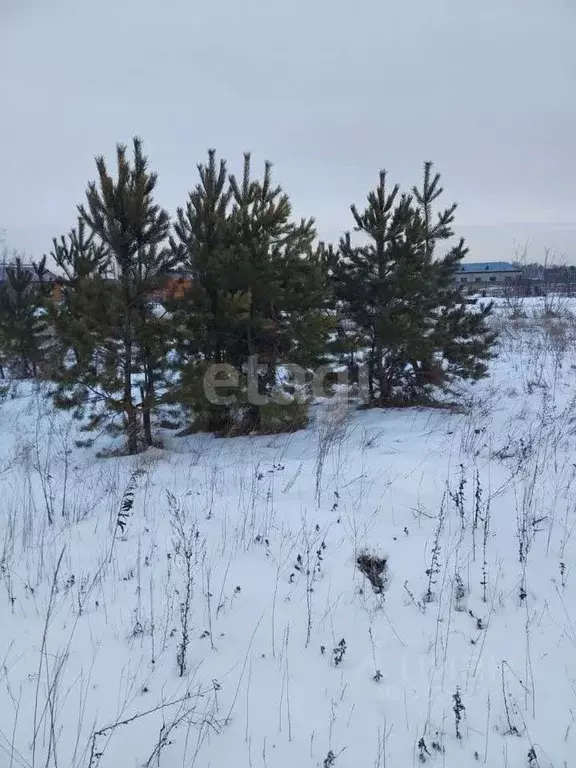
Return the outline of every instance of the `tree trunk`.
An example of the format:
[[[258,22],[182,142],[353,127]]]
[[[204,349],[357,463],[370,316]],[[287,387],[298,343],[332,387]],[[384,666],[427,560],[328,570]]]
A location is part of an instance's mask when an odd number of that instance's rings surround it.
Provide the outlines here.
[[[131,405],[127,407],[127,439],[128,455],[136,455],[138,452],[138,423],[136,409]]]
[[[375,360],[374,344],[373,343],[368,359],[368,391],[370,405],[375,401],[374,384]]]
[[[148,447],[153,446],[153,440],[151,424],[151,412],[155,399],[154,376],[154,359],[150,347],[146,342],[141,340],[139,345],[142,358],[144,377],[144,384],[142,398],[143,428],[145,442]],[[144,335],[148,320],[145,303],[142,301],[139,302],[139,311],[140,331]]]
[[[376,357],[376,373],[379,389],[378,398],[380,405],[384,405],[390,400],[390,383],[387,371],[383,363],[384,350],[383,345],[379,338],[376,343],[375,355]]]
[[[390,399],[390,383],[382,365],[381,364],[378,375],[379,383],[379,396],[380,404],[384,405],[388,403]]]
[[[127,421],[127,444],[129,456],[138,454],[138,425],[137,412],[132,403],[131,380],[130,366],[127,363],[125,367],[124,388],[124,405]]]
[[[243,421],[243,430],[247,432],[258,431],[260,424],[261,407],[260,400],[260,377],[257,362],[256,355],[252,353],[248,357],[247,368],[247,409]],[[253,346],[249,343],[249,350]]]
[[[126,333],[124,341],[125,360],[124,363],[124,385],[123,394],[124,406],[127,422],[127,446],[129,455],[136,455],[138,452],[138,420],[136,408],[134,407],[132,393],[132,344]]]
[[[251,432],[257,429],[260,423],[260,406],[259,402],[260,388],[260,379],[258,368],[257,354],[252,333],[252,326],[254,318],[254,306],[251,300],[250,309],[250,314],[246,332],[246,338],[248,355],[247,366],[247,410],[243,420],[244,421],[243,428],[246,432]]]
[[[136,455],[138,451],[138,414],[133,402],[132,386],[133,366],[133,320],[130,290],[130,275],[127,270],[122,277],[123,287],[124,313],[123,332],[124,354],[124,376],[123,399],[127,422],[127,446],[129,455]]]
[[[154,444],[152,435],[151,424],[151,418],[150,409],[143,410],[143,426],[144,436],[147,446],[151,447]]]
[[[145,378],[144,383],[144,387],[142,391],[142,401],[143,423],[144,436],[146,443],[149,447],[153,445],[153,440],[151,424],[151,406],[154,401],[154,386],[151,371],[151,365],[149,361],[149,356],[147,353],[144,365],[144,372]]]
[[[263,378],[263,395],[270,397],[276,387],[277,381],[277,359],[276,350],[273,350],[270,356],[270,359],[268,363],[268,368]]]

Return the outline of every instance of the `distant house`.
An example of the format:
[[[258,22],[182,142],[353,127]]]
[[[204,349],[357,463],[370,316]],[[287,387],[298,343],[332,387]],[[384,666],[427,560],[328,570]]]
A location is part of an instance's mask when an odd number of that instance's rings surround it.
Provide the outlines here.
[[[157,301],[180,300],[184,297],[191,284],[191,277],[188,273],[181,271],[174,271],[164,276],[159,286],[152,291],[151,298]],[[62,300],[66,293],[66,281],[46,268],[44,273],[43,282],[44,286],[49,288],[49,297],[58,302]],[[0,287],[6,282],[8,269],[15,264],[8,261],[0,261]],[[32,263],[23,263],[22,267],[31,275],[31,282],[33,286],[39,286],[39,279]],[[113,282],[115,278],[108,278]]]
[[[480,290],[484,290],[491,287],[506,287],[519,282],[522,277],[522,270],[507,262],[477,262],[473,263],[462,263],[455,279],[456,284],[468,289],[469,291]]]
[[[62,291],[62,279],[46,268],[44,273],[43,284],[50,287],[50,295],[53,300],[58,301],[61,299]],[[16,265],[3,260],[0,264],[0,286],[6,282],[8,270]],[[22,266],[31,276],[31,281],[33,285],[39,285],[39,278],[32,264],[23,263]]]
[[[172,272],[164,278],[161,285],[153,291],[152,297],[160,301],[175,300],[181,300],[185,295],[191,284],[191,276],[186,272]]]

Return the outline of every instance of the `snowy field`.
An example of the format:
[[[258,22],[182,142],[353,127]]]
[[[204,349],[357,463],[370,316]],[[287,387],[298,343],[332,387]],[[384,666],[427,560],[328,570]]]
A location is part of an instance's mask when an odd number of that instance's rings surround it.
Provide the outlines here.
[[[315,408],[311,428],[290,436],[225,439],[165,436],[165,448],[131,458],[96,458],[109,439],[102,436],[91,449],[75,445],[86,436],[67,414],[53,412],[43,392],[21,384],[0,405],[0,767],[7,768],[403,768],[407,766],[576,767],[576,320],[572,315],[542,319],[542,303],[533,299],[518,308],[502,307],[494,321],[504,330],[490,379],[462,388],[462,408],[354,412],[337,400]]]

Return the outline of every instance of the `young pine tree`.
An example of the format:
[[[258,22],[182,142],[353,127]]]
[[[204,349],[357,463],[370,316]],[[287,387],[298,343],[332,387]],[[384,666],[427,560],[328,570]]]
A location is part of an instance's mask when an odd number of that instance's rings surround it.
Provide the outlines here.
[[[60,338],[69,341],[74,354],[80,352],[79,362],[71,372],[64,364],[58,402],[81,407],[91,400],[100,405],[100,415],[91,422],[94,427],[109,415],[123,414],[128,453],[135,454],[138,450],[141,431],[146,445],[153,443],[151,418],[163,379],[170,333],[166,321],[155,312],[152,294],[174,265],[173,255],[165,248],[170,224],[168,214],[154,202],[153,195],[157,182],[157,175],[149,171],[140,139],[133,140],[133,160],[129,161],[125,145],[117,146],[117,177],[112,179],[103,157],[97,158],[98,181],[88,184],[86,205],[79,206],[79,214],[89,233],[87,239],[80,228],[70,241],[73,253],[62,258],[72,264],[69,291],[74,308],[58,327]],[[78,325],[80,307],[84,317]]]
[[[203,396],[201,382],[206,366],[213,362],[231,364],[239,375],[243,417],[240,429],[247,431],[289,427],[288,410],[276,412],[276,422],[273,426],[266,417],[272,410],[271,398],[280,400],[278,372],[280,363],[294,363],[304,366],[312,366],[321,358],[330,322],[325,311],[328,294],[327,273],[322,253],[314,244],[316,235],[313,221],[292,222],[290,201],[279,186],[272,185],[270,164],[266,164],[263,179],[251,179],[249,154],[245,154],[242,180],[228,175],[225,162],[216,163],[215,153],[210,151],[207,166],[199,166],[200,182],[190,196],[186,209],[179,211],[175,229],[178,241],[172,245],[192,275],[192,287],[188,298],[185,346],[181,346],[182,384],[187,387],[198,404]],[[229,427],[232,418],[230,406],[214,406],[204,400],[200,410],[210,413],[210,425],[220,429]]]
[[[447,387],[455,378],[478,378],[484,375],[495,337],[488,328],[487,319],[492,307],[476,311],[468,310],[455,286],[454,276],[467,252],[462,239],[438,257],[438,246],[453,237],[454,205],[435,214],[433,205],[442,193],[439,174],[432,174],[432,164],[425,163],[422,189],[414,188],[411,194],[401,194],[398,185],[388,190],[385,171],[381,173],[378,187],[368,195],[368,205],[362,213],[352,206],[356,232],[361,233],[364,243],[354,246],[349,232],[341,239],[338,253],[332,264],[337,295],[353,323],[357,344],[367,350],[369,391],[368,398],[371,403],[383,405],[401,400],[411,402],[429,397],[433,386]]]
[[[59,407],[76,407],[78,416],[82,416],[88,399],[99,400],[106,395],[98,393],[97,354],[99,340],[107,335],[114,338],[114,328],[108,329],[108,334],[104,333],[102,318],[108,313],[112,319],[114,313],[109,312],[116,294],[109,283],[105,282],[108,261],[104,247],[95,241],[93,233],[87,233],[85,222],[79,217],[77,226],[66,235],[53,239],[53,247],[50,256],[62,274],[61,302],[48,304],[50,322],[54,330],[50,351],[52,375],[58,384],[54,400]]]
[[[7,268],[5,281],[0,285],[0,354],[16,378],[28,378],[38,376],[44,358],[47,338],[47,325],[44,304],[45,297],[42,281],[45,275],[45,259],[31,267],[24,265],[19,257]]]
[[[227,167],[224,160],[217,161],[215,150],[209,150],[207,163],[198,165],[200,181],[190,193],[185,207],[178,209],[174,228],[175,236],[170,239],[172,251],[178,262],[182,264],[190,278],[190,285],[184,297],[169,304],[177,330],[176,367],[179,371],[179,386],[172,392],[173,399],[194,411],[194,427],[219,432],[227,431],[230,427],[228,410],[211,402],[205,391],[204,376],[209,366],[228,362],[228,347],[236,335],[239,318],[246,312],[248,296],[241,293],[232,293],[230,279],[233,262],[233,232],[230,219],[231,192],[229,188]]]
[[[292,363],[311,368],[322,360],[332,322],[326,311],[330,295],[324,251],[315,244],[316,233],[313,219],[293,222],[290,200],[280,187],[272,183],[271,164],[266,162],[263,179],[252,180],[250,168],[250,154],[245,154],[242,179],[230,176],[232,196],[231,220],[234,234],[234,269],[232,273],[232,289],[248,296],[247,311],[241,319],[238,337],[229,350],[236,367],[247,373],[245,393],[246,401],[244,430],[266,430],[265,418],[272,396],[283,402],[278,386],[278,370],[280,363]]]

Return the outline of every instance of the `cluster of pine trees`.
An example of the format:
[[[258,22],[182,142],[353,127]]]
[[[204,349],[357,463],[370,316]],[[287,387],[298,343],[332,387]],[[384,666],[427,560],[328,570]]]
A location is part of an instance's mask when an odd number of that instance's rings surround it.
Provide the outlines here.
[[[0,354],[18,377],[41,375],[55,383],[53,395],[57,407],[70,408],[92,428],[116,423],[125,435],[129,454],[153,444],[156,416],[169,407],[185,407],[194,428],[229,433],[277,431],[301,426],[306,421],[306,402],[289,371],[296,364],[311,374],[319,365],[345,366],[354,382],[366,371],[368,406],[429,399],[435,387],[448,387],[455,379],[483,377],[495,338],[486,321],[491,310],[467,307],[452,279],[467,251],[463,241],[452,241],[456,204],[437,211],[436,204],[443,191],[430,163],[425,164],[422,186],[406,192],[389,186],[384,172],[362,211],[352,205],[355,237],[346,232],[335,246],[318,242],[313,219],[294,220],[288,195],[273,181],[270,163],[260,176],[253,176],[249,153],[238,177],[210,150],[206,163],[198,166],[199,180],[174,220],[154,200],[158,177],[151,171],[140,140],[135,138],[131,158],[123,144],[117,147],[117,169],[112,176],[103,157],[96,158],[97,180],[88,184],[85,203],[78,207],[78,224],[66,235],[54,240],[50,256],[62,277],[63,291],[60,302],[51,301],[43,288],[46,259],[35,265],[36,279],[18,262],[11,266],[0,290]],[[191,280],[183,298],[159,302],[158,291],[174,271],[183,271]],[[218,384],[218,398],[206,382]]]
[[[10,367],[12,375],[17,378],[37,377],[44,357],[47,326],[44,317],[43,309],[47,293],[45,257],[41,261],[32,265],[32,270],[23,265],[21,258],[17,258],[6,267],[0,287],[0,379],[4,379],[6,363]]]

